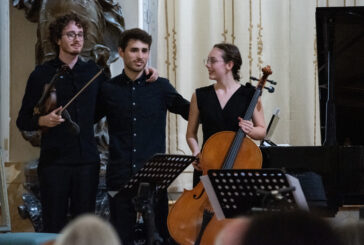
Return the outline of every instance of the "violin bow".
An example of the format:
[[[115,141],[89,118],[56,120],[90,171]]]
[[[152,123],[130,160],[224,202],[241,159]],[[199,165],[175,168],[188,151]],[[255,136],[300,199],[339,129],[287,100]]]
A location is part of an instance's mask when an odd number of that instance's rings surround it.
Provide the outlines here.
[[[60,110],[58,114],[61,115],[64,110],[81,94],[97,77],[103,72],[103,69],[101,69],[98,73],[93,76],[81,89],[74,95],[64,107]]]

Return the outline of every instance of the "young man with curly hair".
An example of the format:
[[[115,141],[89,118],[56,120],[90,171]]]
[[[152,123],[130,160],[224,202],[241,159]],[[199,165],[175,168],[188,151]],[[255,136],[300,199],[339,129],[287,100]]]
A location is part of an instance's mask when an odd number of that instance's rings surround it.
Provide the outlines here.
[[[57,233],[65,226],[68,220],[68,212],[73,217],[83,213],[94,212],[99,175],[99,156],[93,130],[95,105],[100,84],[106,78],[103,74],[96,79],[67,109],[73,121],[77,123],[80,129],[78,134],[73,132],[62,116],[58,114],[62,107],[100,70],[93,61],[84,62],[79,57],[83,47],[87,31],[87,27],[77,15],[69,14],[58,18],[49,26],[50,40],[58,52],[58,57],[35,67],[28,80],[24,97],[17,121],[17,125],[20,130],[32,131],[42,128],[49,128],[42,133],[40,157],[38,168],[38,176],[40,183],[40,190],[44,231]],[[68,65],[70,70],[61,76],[55,85],[57,100],[57,108],[44,115],[34,114],[33,110],[42,95],[45,85],[49,83],[60,67]]]

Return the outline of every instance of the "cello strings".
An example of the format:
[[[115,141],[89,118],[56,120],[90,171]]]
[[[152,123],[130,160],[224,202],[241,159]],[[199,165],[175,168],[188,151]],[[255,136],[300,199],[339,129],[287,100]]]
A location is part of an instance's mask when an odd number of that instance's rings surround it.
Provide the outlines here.
[[[230,169],[232,168],[234,164],[234,160],[235,160],[238,153],[241,145],[245,136],[244,132],[240,127],[234,138],[225,160],[222,168],[225,169]],[[250,120],[254,111],[256,105],[259,97],[261,93],[261,89],[257,88],[256,92],[254,94],[250,104],[246,113],[244,117],[244,120]]]

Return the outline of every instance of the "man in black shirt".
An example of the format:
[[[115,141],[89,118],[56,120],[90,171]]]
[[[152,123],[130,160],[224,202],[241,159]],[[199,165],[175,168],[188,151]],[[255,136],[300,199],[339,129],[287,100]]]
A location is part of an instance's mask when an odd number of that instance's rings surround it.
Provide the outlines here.
[[[132,29],[124,32],[121,37],[119,45],[119,53],[124,61],[124,72],[102,85],[101,91],[102,109],[107,118],[110,141],[109,149],[110,155],[106,176],[107,185],[111,197],[110,202],[111,222],[117,230],[124,244],[133,244],[133,231],[136,218],[136,213],[131,200],[135,193],[130,193],[124,190],[120,190],[123,184],[127,183],[131,176],[141,169],[146,161],[156,153],[165,153],[165,138],[166,116],[167,110],[181,115],[187,120],[189,109],[189,102],[183,98],[165,78],[159,78],[153,83],[146,83],[146,76],[143,71],[148,60],[152,39],[150,35],[141,29]],[[156,221],[158,230],[165,240],[168,236],[166,221],[168,210],[168,202],[166,193],[162,193],[156,209]]]
[[[81,89],[99,70],[96,64],[92,61],[85,62],[78,58],[82,49],[87,30],[87,26],[74,13],[57,18],[50,26],[50,40],[59,52],[57,58],[36,67],[29,77],[21,108],[17,120],[17,125],[20,130],[33,131],[47,126],[47,131],[42,133],[41,148],[38,170],[42,208],[42,215],[45,232],[58,232],[66,225],[68,211],[73,217],[86,212],[94,212],[99,171],[99,156],[93,131],[96,100],[100,84],[106,77],[102,75],[97,78],[67,109],[72,119],[79,125],[80,129],[78,135],[71,131],[69,126],[57,112],[61,110],[61,105],[65,105],[77,91]],[[71,70],[64,74],[55,85],[58,108],[45,115],[34,114],[33,110],[42,95],[45,84],[49,83],[59,68],[66,64]]]
[[[16,123],[20,130],[33,131],[42,128],[49,128],[42,133],[40,156],[38,170],[42,208],[42,215],[45,232],[59,232],[67,222],[68,212],[73,217],[85,212],[94,212],[99,175],[100,160],[93,129],[97,99],[101,83],[107,79],[103,73],[74,100],[67,109],[71,118],[79,125],[79,133],[70,130],[70,123],[64,123],[64,118],[56,113],[100,70],[93,61],[84,62],[78,57],[84,45],[84,38],[87,34],[87,26],[76,14],[69,14],[58,18],[51,24],[49,29],[51,42],[57,51],[58,57],[35,68],[28,80],[25,93]],[[35,114],[33,110],[42,95],[45,85],[49,83],[59,68],[66,65],[71,69],[61,76],[55,84],[56,96],[56,109],[42,115]]]

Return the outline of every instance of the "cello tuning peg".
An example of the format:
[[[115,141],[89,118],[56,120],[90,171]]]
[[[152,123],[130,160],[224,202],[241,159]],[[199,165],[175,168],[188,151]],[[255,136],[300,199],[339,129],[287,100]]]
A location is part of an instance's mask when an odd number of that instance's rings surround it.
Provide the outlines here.
[[[273,85],[277,85],[277,82],[272,80],[267,79],[266,81],[272,84]],[[259,79],[255,77],[251,76],[250,75],[250,80],[259,81]]]
[[[263,87],[268,90],[269,93],[273,93],[275,91],[274,87],[270,86],[268,87]]]
[[[272,80],[268,80],[266,81],[272,84],[272,85],[276,85],[278,83]]]

